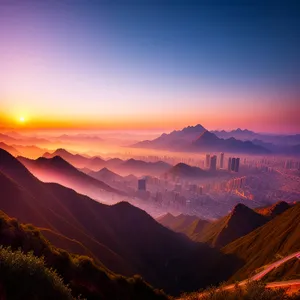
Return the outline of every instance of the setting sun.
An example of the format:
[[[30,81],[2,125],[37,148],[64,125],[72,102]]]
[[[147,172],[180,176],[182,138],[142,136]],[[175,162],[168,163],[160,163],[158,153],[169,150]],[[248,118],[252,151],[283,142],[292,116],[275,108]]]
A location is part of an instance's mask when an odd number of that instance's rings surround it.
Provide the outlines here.
[[[19,119],[20,122],[25,122],[25,119],[22,115]]]

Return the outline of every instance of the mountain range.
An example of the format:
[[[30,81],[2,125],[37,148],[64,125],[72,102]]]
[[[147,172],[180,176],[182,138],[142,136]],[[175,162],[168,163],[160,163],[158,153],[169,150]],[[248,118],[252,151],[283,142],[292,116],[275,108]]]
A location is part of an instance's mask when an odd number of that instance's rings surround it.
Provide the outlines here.
[[[99,157],[89,158],[91,157],[81,155],[79,154],[73,154],[68,151],[64,149],[60,148],[51,153],[47,152],[43,154],[44,159],[45,158],[52,158],[56,156],[60,156],[62,158],[66,161],[78,168],[83,168],[89,166],[91,166],[93,162],[98,164],[94,165],[96,169],[100,168],[103,164],[104,160],[103,160]],[[100,161],[100,166],[99,164]]]
[[[200,219],[194,216],[184,215],[174,216],[167,214],[159,218],[158,221],[163,225],[177,232],[183,233],[195,241],[207,243],[215,247],[222,247],[239,238],[246,235],[261,226],[265,224],[270,220],[286,211],[290,207],[287,203],[282,201],[274,204],[270,206],[254,210],[253,210],[242,204],[236,205],[232,211],[226,216],[218,220],[212,222],[210,221]]]
[[[40,181],[29,172],[23,164],[4,150],[0,149],[0,182],[1,192],[0,209],[10,216],[18,218],[20,222],[31,223],[38,227],[47,228],[52,231],[77,241],[84,245],[96,259],[97,264],[103,264],[113,271],[126,275],[140,274],[148,281],[158,287],[163,288],[168,292],[177,293],[183,290],[191,290],[224,280],[242,263],[231,255],[225,255],[204,245],[196,243],[181,235],[173,232],[159,224],[145,212],[127,203],[123,202],[110,206],[104,205],[63,186],[53,183],[44,183]],[[214,272],[220,266],[224,267],[222,272]],[[51,239],[55,246],[56,241],[55,236]],[[65,164],[60,157],[58,162]]]
[[[125,196],[126,194],[111,187],[105,183],[90,176],[80,171],[59,156],[55,156],[55,157],[47,159],[48,158],[41,157],[35,160],[30,159],[23,157],[16,157],[32,173],[41,180],[45,182],[53,182],[58,183],[70,188],[74,189],[80,193],[94,197],[98,199],[105,198],[110,198],[114,195],[119,196]]]
[[[20,152],[14,147],[6,144],[2,142],[0,142],[0,148],[5,150],[10,153],[14,156],[16,156],[20,155]]]
[[[246,279],[253,271],[270,262],[279,255],[287,255],[300,249],[299,228],[300,203],[291,206],[284,202],[253,210],[239,203],[227,216],[215,221],[202,220],[193,216],[180,215],[176,217],[169,214],[158,219],[160,224],[145,212],[125,202],[107,206],[56,183],[46,183],[39,180],[25,167],[50,170],[58,176],[60,171],[71,178],[74,171],[82,180],[82,173],[60,157],[50,159],[42,158],[35,160],[23,158],[17,159],[4,150],[0,148],[0,186],[1,190],[0,209],[10,217],[1,214],[0,239],[1,245],[10,245],[15,249],[20,247],[25,251],[33,250],[36,256],[44,256],[48,264],[58,270],[75,291],[84,295],[89,299],[110,299],[124,293],[124,299],[165,299],[165,295],[154,290],[143,281],[145,280],[156,287],[163,288],[166,292],[176,295],[183,291],[190,291],[226,280],[232,281]],[[143,279],[136,277],[126,279],[116,273],[126,276],[141,275]],[[111,174],[111,171],[105,169],[101,172]],[[81,258],[77,255],[85,255],[91,258]],[[18,222],[34,224],[22,225]],[[141,288],[135,291],[136,284]],[[281,274],[285,275],[285,270],[281,270]],[[120,280],[125,280],[121,286]]]
[[[291,155],[299,154],[300,144],[300,134],[288,135],[281,135],[257,133],[246,129],[244,130],[239,128],[231,131],[223,131],[225,130],[217,131],[212,131],[217,137],[227,139],[233,138],[238,139],[244,141],[250,141],[254,144],[262,147],[269,150],[273,153]]]
[[[276,145],[296,145],[300,144],[300,134],[286,135],[272,134],[258,133],[245,129],[243,130],[239,128],[238,129],[230,131],[220,130],[222,131],[210,131],[219,137],[220,138],[228,138],[232,137],[241,140],[247,140],[251,141],[256,140],[260,140],[266,143],[268,143]]]
[[[26,136],[15,133],[11,134],[14,136],[11,136],[9,132],[9,134],[6,134],[0,133],[0,141],[12,145],[10,144],[21,145],[41,145],[50,144],[51,142],[43,138]]]
[[[133,145],[131,147],[139,148],[143,148],[164,149],[172,151],[202,152],[208,151],[213,152],[221,152],[219,151],[237,153],[260,154],[265,154],[270,153],[270,150],[249,141],[244,141],[238,140],[232,137],[228,139],[219,138],[217,135],[205,129],[202,125],[199,124],[194,127],[190,126],[178,131],[174,131],[168,134],[163,134],[159,137],[151,141],[143,141]]]
[[[88,172],[87,168],[92,171],[97,172],[105,167],[110,170],[121,174],[125,176],[131,174],[135,174],[136,176],[155,175],[160,175],[171,167],[171,165],[162,161],[152,162],[146,162],[141,160],[131,159],[126,160],[122,160],[118,158],[113,158],[105,160],[100,157],[96,156],[92,157],[85,156],[78,154],[73,154],[68,151],[64,149],[58,149],[52,153],[44,153],[43,157],[48,158],[52,158],[56,156],[60,156],[62,158],[66,161],[78,168],[84,169]]]

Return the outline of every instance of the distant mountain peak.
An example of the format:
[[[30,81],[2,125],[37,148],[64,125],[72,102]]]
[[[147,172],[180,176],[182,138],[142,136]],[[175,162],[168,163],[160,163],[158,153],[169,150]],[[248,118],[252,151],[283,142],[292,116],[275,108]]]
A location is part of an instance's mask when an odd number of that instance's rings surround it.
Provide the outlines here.
[[[60,148],[56,149],[56,151],[52,154],[72,154],[66,150],[67,149],[61,148]]]
[[[203,139],[212,139],[217,140],[218,138],[216,135],[207,130],[206,130],[200,135],[199,140],[200,138]]]
[[[182,129],[183,132],[189,133],[193,133],[196,132],[194,133],[201,132],[201,133],[205,130],[207,130],[200,124],[198,124],[194,126],[188,126]]]
[[[208,175],[207,172],[202,169],[197,167],[191,166],[187,164],[181,162],[177,164],[169,169],[169,171],[165,174],[170,174],[181,177],[197,178],[198,177],[206,176]]]
[[[250,208],[245,205],[241,203],[239,203],[236,205],[235,206],[232,211],[232,214],[245,213],[243,212],[253,211]]]
[[[222,219],[217,222],[220,226],[220,230],[216,232],[214,240],[214,245],[221,247],[240,237],[245,235],[257,228],[263,225],[267,222],[267,218],[259,214],[253,210],[242,203],[238,203],[233,209],[231,213]]]

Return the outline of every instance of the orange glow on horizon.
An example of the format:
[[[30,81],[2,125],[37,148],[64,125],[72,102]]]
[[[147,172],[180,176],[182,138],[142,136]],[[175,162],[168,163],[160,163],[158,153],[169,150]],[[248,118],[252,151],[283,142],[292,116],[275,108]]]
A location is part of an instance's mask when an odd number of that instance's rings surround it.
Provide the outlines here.
[[[20,114],[17,118],[8,113],[0,112],[0,127],[10,129],[34,131],[43,130],[157,130],[168,131],[177,130],[187,126],[191,126],[199,124],[210,130],[217,129],[224,129],[226,130],[238,128],[245,128],[256,131],[268,131],[272,132],[272,128],[264,127],[269,122],[273,122],[272,118],[268,119],[263,117],[263,111],[258,111],[247,115],[237,114],[234,110],[231,115],[225,113],[215,112],[214,114],[201,112],[195,110],[194,112],[184,111],[166,114],[162,113],[154,115],[147,114],[133,115],[114,115],[109,116],[97,115],[40,115],[33,116],[33,113]],[[283,132],[289,127],[297,133],[297,126],[292,126],[295,124],[288,124],[285,128],[278,127],[273,129]]]

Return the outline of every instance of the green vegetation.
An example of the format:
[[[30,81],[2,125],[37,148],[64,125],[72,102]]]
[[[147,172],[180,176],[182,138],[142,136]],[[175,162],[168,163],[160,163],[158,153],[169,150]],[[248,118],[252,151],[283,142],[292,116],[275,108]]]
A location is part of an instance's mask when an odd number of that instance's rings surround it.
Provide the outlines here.
[[[46,267],[43,258],[39,258],[30,253],[24,254],[22,251],[18,250],[14,252],[7,248],[7,249],[0,247],[0,283],[1,289],[0,296],[5,296],[5,299],[13,300],[22,299],[37,299],[50,300],[54,299],[61,300],[70,300],[75,299],[72,297],[71,290],[64,283],[61,277],[53,270]]]
[[[137,275],[131,278],[124,277],[113,273],[104,267],[99,266],[95,264],[94,260],[88,257],[72,254],[55,247],[46,240],[38,229],[31,225],[27,225],[19,224],[15,219],[11,218],[0,212],[0,244],[6,246],[10,246],[12,250],[1,249],[1,256],[5,257],[7,263],[0,265],[1,280],[0,285],[0,290],[11,299],[73,299],[71,293],[76,297],[81,296],[90,300],[96,299],[111,300],[138,300],[142,299],[147,300],[164,300],[168,297],[162,292],[154,289],[144,281],[141,277]],[[28,297],[22,296],[20,295],[28,295]]]
[[[244,287],[239,287],[237,284],[233,289],[225,290],[224,287],[212,287],[203,291],[190,294],[186,294],[181,297],[181,299],[188,300],[226,300],[287,300],[295,300],[299,299],[300,294],[288,295],[286,294],[286,290],[281,288],[277,289],[269,289],[261,282],[250,282]],[[201,293],[201,298],[199,298],[199,293]]]

